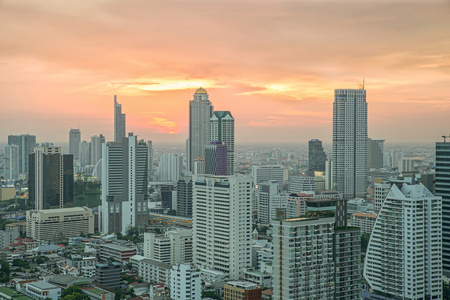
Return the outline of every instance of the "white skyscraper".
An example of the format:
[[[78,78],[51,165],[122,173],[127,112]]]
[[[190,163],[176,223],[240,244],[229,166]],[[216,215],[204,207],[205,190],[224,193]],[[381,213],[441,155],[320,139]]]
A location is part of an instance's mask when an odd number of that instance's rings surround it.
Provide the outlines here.
[[[254,187],[252,178],[248,176],[222,176],[207,175],[203,176],[194,176],[193,183],[193,251],[194,262],[198,267],[211,269],[224,272],[230,280],[238,280],[244,268],[252,265],[251,252],[252,228],[252,195]]]
[[[128,227],[137,227],[141,229],[146,225],[148,215],[146,198],[147,190],[147,159],[148,151],[146,143],[142,140],[137,140],[136,136],[130,135],[119,143],[115,142],[110,142],[103,144],[102,175],[103,173],[102,188],[102,233],[106,234],[120,232],[125,233]]]
[[[6,179],[13,180],[17,180],[20,172],[20,147],[17,145],[8,145],[6,146],[5,147],[5,171]]]
[[[160,156],[160,160],[158,165],[157,174],[158,181],[177,181],[180,179],[182,163],[181,157],[176,153],[166,153]]]
[[[234,135],[235,123],[233,117],[229,111],[215,111],[212,116],[210,120],[210,141],[213,142],[221,141],[225,145],[227,146],[227,175],[234,175]]]
[[[193,266],[189,264],[181,264],[177,265],[173,265],[170,274],[170,298],[176,300],[200,300],[202,292],[202,283],[200,277],[200,271]]]
[[[209,100],[209,97],[206,90],[202,88],[200,88],[195,91],[193,100],[189,102],[189,138],[187,142],[187,170],[193,173],[194,160],[200,156],[204,156],[205,150],[205,146],[210,144],[210,119],[213,113],[214,108]]]
[[[442,231],[442,204],[441,197],[435,196],[420,183],[409,185],[405,184],[400,188],[393,184],[383,203],[374,226],[367,250],[364,271],[364,276],[371,288],[378,292],[384,293],[391,297],[402,299],[442,299],[442,249],[441,245]]]
[[[117,142],[122,142],[123,138],[127,137],[126,136],[126,118],[125,114],[122,114],[122,105],[117,102],[117,98],[115,94],[114,99],[114,141]]]
[[[81,141],[81,133],[79,129],[71,129],[69,133],[69,154],[72,154],[75,161],[79,159],[79,144]]]
[[[263,182],[258,185],[258,217],[259,221],[263,224],[270,224],[273,218],[277,217],[276,216],[277,209],[284,208],[286,207],[287,195],[280,195],[280,183],[277,181],[269,181],[267,182]]]
[[[363,89],[337,89],[335,92],[335,100],[333,104],[333,159],[334,163],[333,168],[334,188],[343,193],[344,197],[348,199],[358,197],[363,197],[366,195],[367,159],[367,114],[366,91]]]

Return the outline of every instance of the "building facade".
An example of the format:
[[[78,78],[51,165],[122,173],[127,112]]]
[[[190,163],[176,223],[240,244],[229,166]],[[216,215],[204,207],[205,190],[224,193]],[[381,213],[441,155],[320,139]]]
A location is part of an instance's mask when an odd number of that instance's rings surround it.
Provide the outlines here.
[[[383,168],[384,164],[384,152],[383,154],[384,146],[384,139],[379,139],[373,140],[369,138],[367,140],[367,168],[370,169],[372,168],[377,169]]]
[[[192,195],[193,189],[192,176],[186,176],[178,180],[176,189],[177,193],[177,209],[176,207],[177,215],[186,218],[192,218]]]
[[[170,281],[171,299],[178,300],[200,300],[202,295],[202,289],[200,276],[200,272],[193,265],[187,264],[179,264],[177,265],[173,265],[170,274]]]
[[[8,145],[6,146],[5,147],[5,153],[4,157],[5,165],[5,175],[6,179],[11,180],[16,180],[19,178],[20,170],[20,149],[18,145]]]
[[[243,281],[229,281],[224,286],[224,300],[262,300],[262,289],[254,283]]]
[[[81,141],[81,131],[78,129],[71,129],[69,133],[69,154],[72,154],[75,161],[79,159],[79,145]]]
[[[168,231],[163,234],[157,234],[153,232],[148,232],[144,233],[144,256],[148,258],[156,259],[168,264],[191,263],[193,258],[192,255],[193,248],[192,247],[192,229],[181,229],[175,230]]]
[[[117,262],[110,262],[106,263],[100,263],[96,265],[96,274],[95,281],[102,285],[112,289],[120,289],[122,281],[121,278],[122,264]]]
[[[252,166],[252,175],[254,179],[254,182],[255,186],[262,182],[273,180],[279,181],[280,183],[284,183],[286,178],[285,175],[285,169],[283,165],[262,165],[260,166]]]
[[[19,146],[19,173],[27,174],[29,169],[29,156],[32,152],[32,148],[36,146],[36,136],[27,134],[20,135],[8,135],[8,145],[15,145]]]
[[[122,105],[117,102],[117,97],[118,96],[114,95],[114,142],[122,142],[123,140],[126,136],[126,115],[122,113]]]
[[[366,196],[367,180],[367,114],[366,91],[362,89],[337,89],[335,92],[335,97],[333,105],[333,159],[334,163],[333,168],[334,188],[344,195],[346,199],[358,197],[362,197]]]
[[[227,166],[225,175],[234,175],[234,166],[235,128],[235,121],[233,117],[229,111],[215,111],[212,116],[210,120],[210,141],[215,142],[220,141],[224,145],[226,145]],[[216,175],[222,175],[221,173]]]
[[[309,170],[312,172],[318,171],[323,172],[325,171],[325,167],[326,155],[323,148],[322,143],[323,142],[317,139],[313,139],[309,141],[308,150],[309,166]]]
[[[218,175],[227,175],[227,146],[223,145],[221,141],[217,142],[213,142],[205,147],[205,174]]]

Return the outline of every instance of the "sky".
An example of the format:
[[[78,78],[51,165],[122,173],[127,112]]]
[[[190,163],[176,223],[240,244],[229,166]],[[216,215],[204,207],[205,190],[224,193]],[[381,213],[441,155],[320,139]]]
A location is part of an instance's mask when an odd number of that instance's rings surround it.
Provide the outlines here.
[[[236,142],[305,143],[314,137],[331,144],[334,89],[357,88],[363,83],[367,93],[369,138],[386,138],[386,143],[401,142],[433,143],[450,132],[450,1],[379,1],[226,0],[176,0],[170,1],[124,0],[0,0],[0,139],[5,143],[9,134],[35,134],[39,142],[68,143],[69,128],[80,128],[83,141],[103,132],[107,140],[113,140],[113,99],[116,94],[127,119],[127,131],[155,143],[184,143],[188,135],[188,106],[195,90],[200,86],[206,89],[216,110],[230,110],[236,120]]]

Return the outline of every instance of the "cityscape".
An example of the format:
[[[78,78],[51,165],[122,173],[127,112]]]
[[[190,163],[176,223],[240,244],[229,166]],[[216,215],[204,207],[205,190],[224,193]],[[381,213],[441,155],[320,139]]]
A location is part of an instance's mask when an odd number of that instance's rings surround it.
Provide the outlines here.
[[[440,0],[428,5],[411,1],[373,2],[332,1],[262,2],[258,7],[247,1],[214,4],[198,0],[191,3],[148,3],[138,0],[131,6],[112,0],[77,3],[71,0],[64,4],[53,0],[46,4],[1,2],[0,22],[10,33],[0,38],[8,47],[0,51],[0,85],[3,89],[0,157],[0,300],[130,300],[347,299],[385,300],[396,299],[450,299],[450,164],[449,105],[445,49],[449,28],[443,28],[450,7]],[[361,38],[361,46],[349,46],[349,38],[360,34],[363,25],[370,34]],[[169,41],[186,42],[185,53]],[[265,49],[268,41],[279,44],[279,49]],[[333,43],[329,50],[321,48],[325,40]],[[323,35],[335,26],[335,37]],[[367,50],[352,62],[351,55]],[[429,44],[413,43],[412,36]],[[217,43],[205,51],[206,42]],[[25,16],[23,27],[16,20]],[[105,49],[118,41],[117,48]],[[21,42],[11,36],[24,36]],[[407,21],[414,30],[403,26]]]

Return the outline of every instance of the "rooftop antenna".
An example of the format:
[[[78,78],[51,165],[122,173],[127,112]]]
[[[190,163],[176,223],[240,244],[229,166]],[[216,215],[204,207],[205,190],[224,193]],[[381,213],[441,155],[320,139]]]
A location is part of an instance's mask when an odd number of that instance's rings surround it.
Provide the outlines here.
[[[363,78],[362,90],[363,89],[364,91],[365,82],[365,78]]]
[[[443,135],[442,137],[444,140],[444,144],[446,142],[446,138],[448,137]],[[449,136],[450,136],[450,135],[449,134]]]

